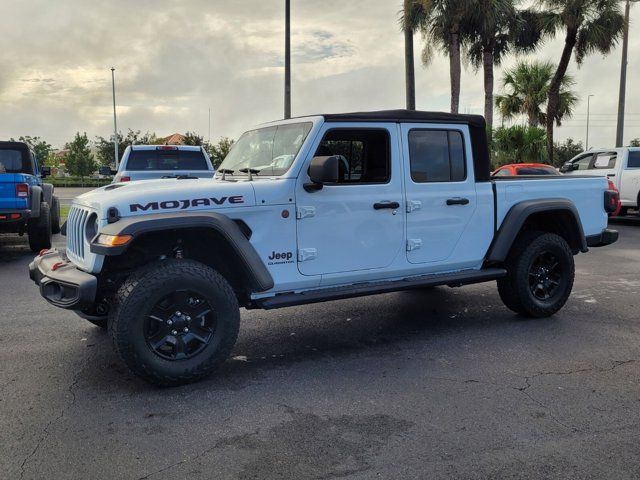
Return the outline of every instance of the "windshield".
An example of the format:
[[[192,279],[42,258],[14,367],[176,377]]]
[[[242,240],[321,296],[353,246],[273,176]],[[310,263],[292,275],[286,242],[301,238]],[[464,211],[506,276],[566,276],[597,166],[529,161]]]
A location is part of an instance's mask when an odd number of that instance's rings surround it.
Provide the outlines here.
[[[261,128],[244,133],[235,144],[218,169],[230,170],[234,171],[234,175],[238,174],[240,170],[248,168],[258,172],[257,175],[272,176],[280,176],[287,172],[300,149],[313,125],[310,121],[305,123],[291,124]]]

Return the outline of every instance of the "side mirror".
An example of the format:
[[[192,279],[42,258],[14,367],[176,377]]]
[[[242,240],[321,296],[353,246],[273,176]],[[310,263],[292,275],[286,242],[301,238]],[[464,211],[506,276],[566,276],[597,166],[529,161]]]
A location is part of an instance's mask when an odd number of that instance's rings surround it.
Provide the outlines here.
[[[313,158],[309,167],[309,175],[311,182],[304,185],[305,190],[311,192],[321,190],[324,184],[337,183],[339,176],[339,165],[340,159],[336,156],[322,156]]]
[[[564,163],[560,168],[560,172],[563,173],[565,173],[571,171],[576,170],[580,167],[576,164],[568,163]]]
[[[51,175],[51,167],[46,166],[42,166],[44,167],[41,167],[41,177],[45,178]]]
[[[101,166],[99,169],[99,174],[102,175],[107,176],[114,175],[117,173],[114,169],[113,171],[109,166]]]

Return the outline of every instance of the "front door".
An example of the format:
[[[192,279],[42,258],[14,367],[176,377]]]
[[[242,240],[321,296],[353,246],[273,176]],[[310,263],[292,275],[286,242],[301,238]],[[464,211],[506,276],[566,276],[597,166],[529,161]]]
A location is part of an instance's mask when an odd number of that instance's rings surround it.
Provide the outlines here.
[[[431,263],[446,262],[451,256],[463,235],[476,209],[476,186],[472,166],[468,127],[447,125],[402,124],[403,152],[406,166],[405,175],[407,214],[407,258],[410,263]]]
[[[326,123],[320,133],[321,140],[313,156],[326,156],[337,155],[340,159],[340,178],[336,184],[326,185],[319,191],[307,192],[303,184],[310,181],[305,170],[300,176],[296,190],[298,249],[298,269],[304,275],[317,275],[366,270],[382,269],[389,266],[402,250],[404,221],[401,171],[396,124],[348,124]]]

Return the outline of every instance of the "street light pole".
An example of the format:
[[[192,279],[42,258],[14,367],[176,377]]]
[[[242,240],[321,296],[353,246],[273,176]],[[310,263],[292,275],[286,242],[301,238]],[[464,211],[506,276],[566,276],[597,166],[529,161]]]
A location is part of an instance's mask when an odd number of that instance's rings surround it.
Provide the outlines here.
[[[291,61],[290,32],[290,0],[285,0],[285,70],[284,113],[284,118],[287,119],[291,118]]]
[[[588,94],[587,105],[587,118],[586,131],[585,150],[588,150],[589,146],[589,131],[590,111],[590,98],[594,96],[595,95],[591,94],[589,96]]]
[[[617,119],[616,142],[616,147],[621,147],[623,143],[624,123],[625,100],[626,92],[627,55],[628,51],[629,22],[630,10],[630,0],[626,0],[623,38],[622,55],[619,93],[618,114]]]
[[[111,68],[112,78],[112,82],[113,104],[114,130],[114,146],[115,164],[115,168],[117,171],[119,164],[118,139],[117,123],[116,114],[116,108],[115,85],[115,79],[114,74],[115,68],[113,67]]]

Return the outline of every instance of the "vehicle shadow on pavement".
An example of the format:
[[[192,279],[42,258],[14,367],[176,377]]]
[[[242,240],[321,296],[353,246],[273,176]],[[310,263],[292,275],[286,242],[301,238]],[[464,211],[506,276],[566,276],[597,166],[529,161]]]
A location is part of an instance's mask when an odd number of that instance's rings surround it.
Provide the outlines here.
[[[242,311],[240,336],[231,357],[210,377],[195,384],[166,390],[153,387],[132,375],[112,350],[109,336],[97,328],[87,327],[87,341],[93,352],[86,362],[81,375],[82,383],[87,383],[98,391],[140,393],[154,390],[181,393],[200,390],[219,391],[241,390],[262,379],[271,372],[306,362],[326,363],[358,358],[369,359],[386,354],[410,350],[412,341],[419,345],[434,339],[443,343],[455,341],[461,336],[474,335],[474,330],[499,329],[505,324],[519,324],[519,318],[505,309],[496,315],[496,306],[501,305],[497,293],[462,292],[462,290],[440,287],[427,290],[417,290],[362,298],[357,302],[352,299],[268,312],[260,311]],[[526,321],[527,326],[534,322],[539,327],[549,319]]]
[[[28,243],[27,236],[25,235],[21,237],[16,234],[0,234],[0,263],[15,261],[24,257],[34,256],[34,253],[30,249]]]
[[[640,226],[640,215],[628,215],[624,217],[613,217],[609,219],[609,223],[613,225]]]

